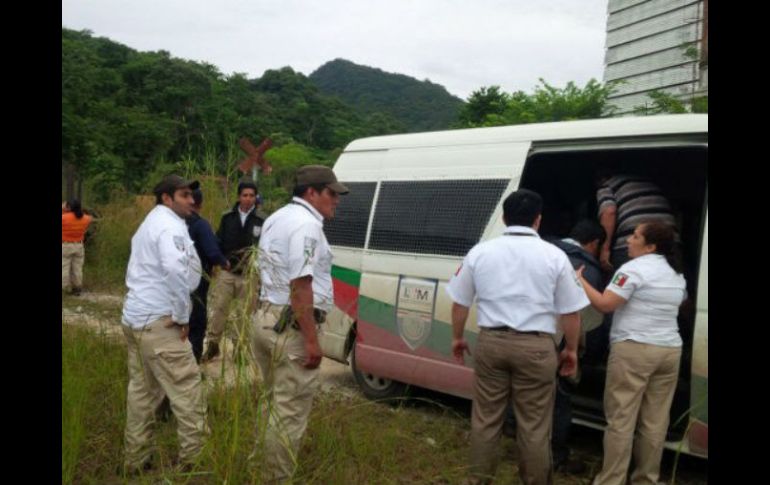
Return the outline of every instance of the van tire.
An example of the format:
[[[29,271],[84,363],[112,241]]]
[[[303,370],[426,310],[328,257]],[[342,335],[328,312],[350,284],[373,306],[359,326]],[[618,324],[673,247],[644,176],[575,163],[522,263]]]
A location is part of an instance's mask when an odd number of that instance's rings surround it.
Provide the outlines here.
[[[361,372],[357,367],[356,362],[356,347],[354,344],[351,354],[351,367],[354,378],[363,393],[368,399],[375,400],[397,400],[407,397],[409,388],[406,384],[393,380]]]

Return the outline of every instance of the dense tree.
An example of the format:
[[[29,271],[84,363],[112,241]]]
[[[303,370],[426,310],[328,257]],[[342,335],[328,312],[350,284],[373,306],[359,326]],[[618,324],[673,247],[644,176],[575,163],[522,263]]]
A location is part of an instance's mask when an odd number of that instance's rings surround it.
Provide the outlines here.
[[[385,123],[393,128],[404,127],[400,131],[413,132],[446,129],[455,121],[463,101],[447,92],[445,88],[428,80],[421,81],[405,75],[388,73],[376,68],[358,65],[344,59],[337,59],[323,65],[308,77],[324,94],[336,96],[355,108],[360,114],[365,115],[378,112],[395,120]]]
[[[612,84],[603,84],[591,79],[582,89],[573,82],[568,82],[564,88],[557,88],[540,79],[540,85],[536,86],[532,95],[518,90],[510,95],[499,91],[497,86],[477,90],[468,98],[468,103],[463,109],[460,119],[460,126],[468,127],[512,125],[516,124],[598,118],[611,116],[615,110],[607,100],[613,89]]]
[[[62,168],[71,167],[80,177],[90,179],[102,197],[119,188],[133,191],[148,187],[148,179],[169,168],[169,163],[184,160],[203,169],[203,159],[216,164],[205,167],[220,174],[235,175],[234,162],[242,156],[235,144],[244,135],[257,142],[269,135],[277,141],[270,157],[280,156],[281,145],[299,146],[304,146],[316,161],[330,163],[333,155],[354,138],[403,131],[403,127],[389,115],[375,112],[360,114],[337,98],[322,94],[312,81],[288,67],[266,71],[260,79],[248,79],[243,73],[224,77],[214,65],[173,58],[169,52],[139,52],[105,38],[94,38],[89,31],[75,31],[62,28]]]

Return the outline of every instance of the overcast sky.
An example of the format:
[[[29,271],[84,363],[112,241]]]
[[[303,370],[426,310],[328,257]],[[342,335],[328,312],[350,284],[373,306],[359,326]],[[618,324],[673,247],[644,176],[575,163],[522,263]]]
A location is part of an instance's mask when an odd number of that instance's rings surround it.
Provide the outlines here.
[[[602,81],[607,0],[228,0],[62,0],[62,26],[77,30],[86,29],[141,51],[167,50],[175,57],[211,63],[225,74],[244,73],[250,78],[260,77],[265,70],[289,66],[307,75],[328,61],[339,58],[441,84],[451,93],[463,98],[482,86],[499,85],[507,92],[518,90],[531,91],[541,77],[551,84],[561,86],[571,79],[582,85],[591,78]]]

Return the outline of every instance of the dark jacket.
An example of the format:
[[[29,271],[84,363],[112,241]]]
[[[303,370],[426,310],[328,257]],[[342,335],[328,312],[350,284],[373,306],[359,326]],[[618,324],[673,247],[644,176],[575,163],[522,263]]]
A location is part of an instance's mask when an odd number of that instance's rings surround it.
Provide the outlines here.
[[[603,289],[603,277],[600,265],[596,258],[581,247],[563,240],[554,240],[549,241],[566,253],[574,269],[578,269],[582,265],[586,265],[582,275],[590,285],[602,293]]]
[[[204,273],[210,276],[213,265],[219,265],[224,267],[227,261],[221,251],[216,237],[208,221],[198,214],[193,212],[186,220],[190,236],[194,243],[197,252],[201,262]]]
[[[243,269],[243,265],[249,254],[248,249],[258,244],[261,233],[261,228],[267,216],[261,211],[256,208],[249,213],[242,227],[238,207],[238,202],[231,209],[223,214],[220,223],[217,233],[217,237],[220,249],[230,263],[232,272],[239,275]]]

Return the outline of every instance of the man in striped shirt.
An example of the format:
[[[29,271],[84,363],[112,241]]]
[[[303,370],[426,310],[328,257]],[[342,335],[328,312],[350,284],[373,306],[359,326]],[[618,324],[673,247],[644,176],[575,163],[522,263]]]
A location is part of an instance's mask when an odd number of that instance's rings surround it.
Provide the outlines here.
[[[640,222],[648,220],[658,220],[675,226],[675,220],[669,203],[660,187],[646,178],[641,176],[623,174],[606,177],[600,182],[597,194],[597,198],[599,219],[607,234],[607,238],[604,243],[601,250],[600,259],[602,266],[606,271],[612,271],[620,266],[628,260],[626,239]]]

